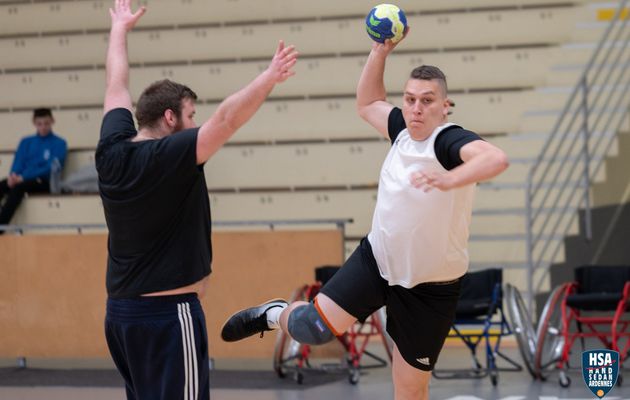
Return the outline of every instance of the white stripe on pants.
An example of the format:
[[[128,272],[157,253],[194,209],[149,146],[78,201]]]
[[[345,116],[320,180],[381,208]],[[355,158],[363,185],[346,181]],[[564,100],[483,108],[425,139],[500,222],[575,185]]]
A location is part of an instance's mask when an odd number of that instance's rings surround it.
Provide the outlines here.
[[[189,303],[180,303],[178,306],[178,313],[182,334],[185,379],[184,386],[184,400],[196,400],[198,397],[199,386],[198,377],[198,368],[194,332]]]

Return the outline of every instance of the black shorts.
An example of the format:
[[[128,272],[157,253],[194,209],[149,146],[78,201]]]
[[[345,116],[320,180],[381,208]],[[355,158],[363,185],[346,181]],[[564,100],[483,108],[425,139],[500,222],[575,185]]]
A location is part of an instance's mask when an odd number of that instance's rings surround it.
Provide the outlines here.
[[[445,340],[453,323],[460,290],[460,279],[448,282],[434,282],[420,284],[410,289],[397,285],[391,286],[381,276],[368,239],[364,237],[359,246],[339,270],[322,288],[321,292],[330,298],[341,307],[359,320],[364,320],[383,306],[387,308],[387,331],[395,343],[404,359],[411,365],[421,370],[429,371],[433,369]]]

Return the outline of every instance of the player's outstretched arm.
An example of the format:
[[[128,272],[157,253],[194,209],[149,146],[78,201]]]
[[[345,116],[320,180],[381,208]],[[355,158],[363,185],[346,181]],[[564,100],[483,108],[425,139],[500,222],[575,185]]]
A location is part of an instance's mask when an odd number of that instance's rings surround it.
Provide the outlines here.
[[[146,11],[145,7],[141,7],[133,14],[130,6],[131,0],[115,0],[114,7],[109,10],[111,18],[111,27],[108,46],[106,64],[106,89],[104,103],[104,113],[115,108],[123,108],[132,109],[132,102],[129,90],[129,70],[127,50],[127,34],[136,24],[141,17]]]
[[[285,47],[284,42],[280,41],[269,67],[245,87],[227,98],[221,103],[211,118],[200,127],[197,140],[197,163],[201,164],[205,162],[243,125],[251,118],[263,103],[276,84],[283,82],[296,73],[291,69],[297,61],[298,54],[294,46]]]
[[[388,138],[388,117],[391,111],[394,106],[387,102],[384,81],[384,71],[387,56],[390,54],[399,42],[394,43],[390,40],[386,40],[384,44],[374,42],[371,51],[361,74],[357,88],[356,100],[357,110],[361,117],[379,131],[384,137]],[[405,31],[405,37],[408,32],[408,27]]]

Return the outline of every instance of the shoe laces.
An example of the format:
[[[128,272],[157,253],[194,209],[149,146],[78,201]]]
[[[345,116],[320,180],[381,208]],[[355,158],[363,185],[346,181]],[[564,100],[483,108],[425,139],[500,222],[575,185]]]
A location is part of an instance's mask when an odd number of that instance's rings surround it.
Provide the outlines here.
[[[265,331],[269,331],[272,329],[269,329],[267,322],[266,313],[266,309],[260,316],[255,319],[255,324],[256,330],[260,330],[260,338],[263,338],[264,334]]]

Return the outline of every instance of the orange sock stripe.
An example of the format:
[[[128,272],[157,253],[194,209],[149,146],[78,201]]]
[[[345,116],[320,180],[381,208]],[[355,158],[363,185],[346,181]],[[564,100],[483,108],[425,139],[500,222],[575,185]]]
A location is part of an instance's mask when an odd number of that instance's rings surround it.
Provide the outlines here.
[[[318,303],[317,298],[315,298],[313,303],[316,310],[326,325],[331,331],[335,336],[340,336],[344,333],[338,333],[326,317],[322,310],[321,309]]]

